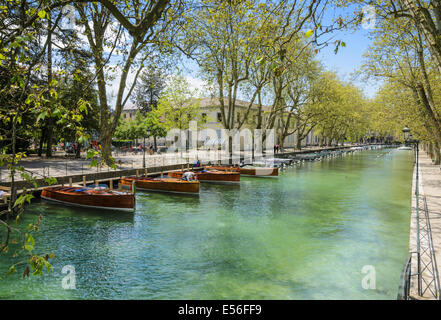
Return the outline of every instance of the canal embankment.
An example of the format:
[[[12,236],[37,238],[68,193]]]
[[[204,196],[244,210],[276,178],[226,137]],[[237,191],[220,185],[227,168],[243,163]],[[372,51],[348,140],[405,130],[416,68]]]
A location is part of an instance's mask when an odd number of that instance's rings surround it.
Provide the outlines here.
[[[412,191],[412,206],[409,245],[409,253],[411,257],[410,268],[408,275],[409,289],[409,299],[428,299],[432,300],[441,299],[440,294],[440,282],[439,278],[441,262],[441,172],[440,167],[432,164],[432,160],[424,152],[420,152],[418,158],[418,164],[414,167]]]

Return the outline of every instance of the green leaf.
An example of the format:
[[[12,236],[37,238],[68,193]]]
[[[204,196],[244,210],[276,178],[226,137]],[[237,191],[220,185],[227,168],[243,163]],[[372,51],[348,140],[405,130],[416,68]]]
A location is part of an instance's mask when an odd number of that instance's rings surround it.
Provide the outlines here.
[[[38,15],[40,18],[41,19],[45,18],[46,16],[46,11],[44,10],[40,10],[38,13]]]
[[[32,235],[30,234],[28,234],[28,236],[25,242],[24,249],[25,249],[30,252],[34,249],[35,241]]]

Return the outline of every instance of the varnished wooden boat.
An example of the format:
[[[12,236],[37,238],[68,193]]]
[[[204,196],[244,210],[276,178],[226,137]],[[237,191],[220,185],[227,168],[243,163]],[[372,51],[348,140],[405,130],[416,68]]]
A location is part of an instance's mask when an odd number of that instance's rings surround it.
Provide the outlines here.
[[[211,169],[213,170],[208,170],[204,172],[202,171],[193,171],[198,180],[203,182],[224,183],[240,183],[240,172],[230,172],[217,170]],[[178,178],[182,178],[185,171],[175,171],[168,174],[171,177]]]
[[[134,194],[126,192],[122,192],[106,189],[98,189],[83,187],[61,187],[47,187],[42,190],[41,198],[46,200],[69,205],[92,208],[111,210],[134,211],[135,205],[135,198]]]
[[[151,191],[156,191],[177,193],[190,194],[199,194],[200,185],[200,181],[187,181],[176,178],[161,178],[139,177],[126,177],[121,179],[121,184],[131,186],[132,182],[135,181],[135,189]]]
[[[278,175],[279,168],[275,167],[259,167],[247,166],[243,167],[221,166],[207,166],[206,168],[207,170],[214,169],[224,171],[233,171],[240,172],[241,175],[249,176],[268,177],[277,177]]]

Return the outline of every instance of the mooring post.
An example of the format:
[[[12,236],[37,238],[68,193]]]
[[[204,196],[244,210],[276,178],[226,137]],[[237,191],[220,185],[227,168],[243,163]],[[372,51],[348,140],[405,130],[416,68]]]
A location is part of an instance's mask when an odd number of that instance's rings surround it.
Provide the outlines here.
[[[113,179],[110,179],[109,184],[110,190],[113,190]]]
[[[72,177],[69,177],[69,187],[72,187]]]
[[[135,194],[135,181],[132,181],[132,194]]]
[[[83,175],[83,185],[85,188],[86,184],[86,176]]]
[[[138,178],[139,174],[139,170],[136,170],[136,175]]]
[[[148,170],[149,169],[145,168],[145,177],[149,176],[148,175]]]
[[[95,185],[96,188],[98,185],[96,178],[94,181]]]

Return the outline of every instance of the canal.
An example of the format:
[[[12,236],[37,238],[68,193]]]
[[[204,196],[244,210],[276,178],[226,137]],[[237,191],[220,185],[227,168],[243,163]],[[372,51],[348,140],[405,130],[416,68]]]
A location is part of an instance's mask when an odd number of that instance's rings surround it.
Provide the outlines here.
[[[284,170],[278,178],[242,178],[240,186],[202,184],[200,197],[195,197],[141,192],[137,194],[136,213],[132,214],[81,210],[40,202],[28,207],[24,225],[34,220],[36,215],[43,214],[41,230],[36,235],[37,252],[54,252],[53,272],[23,280],[20,273],[3,278],[13,259],[2,254],[0,261],[0,299],[396,299],[400,276],[408,251],[413,158],[411,152],[391,149],[358,152],[317,162],[309,162]],[[62,289],[62,268],[66,265],[74,266],[76,274],[76,290]],[[375,289],[363,289],[362,280],[368,275],[361,272],[365,265],[375,272]]]

